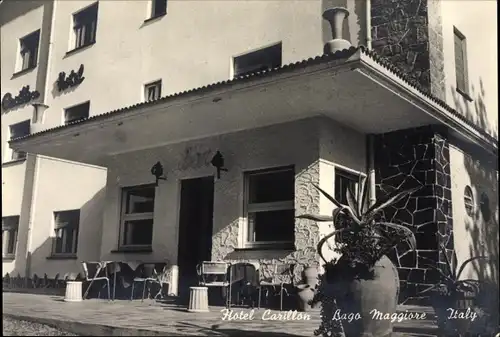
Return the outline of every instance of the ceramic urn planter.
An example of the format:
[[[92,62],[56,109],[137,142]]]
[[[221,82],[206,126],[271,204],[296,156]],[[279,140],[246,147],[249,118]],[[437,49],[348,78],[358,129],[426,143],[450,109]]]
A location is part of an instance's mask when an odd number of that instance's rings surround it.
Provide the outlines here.
[[[341,50],[347,49],[351,47],[351,43],[348,41],[342,38],[344,20],[349,16],[349,12],[346,8],[340,7],[334,7],[324,11],[323,16],[324,19],[329,22],[332,32],[332,40],[328,41],[324,46],[324,54],[334,53]]]

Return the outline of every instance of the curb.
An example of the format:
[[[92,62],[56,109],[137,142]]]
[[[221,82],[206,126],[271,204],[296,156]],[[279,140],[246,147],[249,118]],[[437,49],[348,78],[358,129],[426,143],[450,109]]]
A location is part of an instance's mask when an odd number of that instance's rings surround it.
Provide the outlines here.
[[[124,327],[119,327],[108,325],[89,323],[83,323],[79,322],[47,318],[43,318],[30,316],[26,316],[14,314],[3,313],[3,316],[8,318],[46,325],[72,333],[83,336],[168,336],[166,335],[172,336],[172,334],[163,331],[139,329]],[[177,334],[173,336],[189,336],[189,334]]]

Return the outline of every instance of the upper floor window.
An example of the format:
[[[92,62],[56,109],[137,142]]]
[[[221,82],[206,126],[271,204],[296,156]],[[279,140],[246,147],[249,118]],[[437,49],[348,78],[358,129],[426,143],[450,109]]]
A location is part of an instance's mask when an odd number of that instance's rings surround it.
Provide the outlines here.
[[[233,58],[233,67],[234,77],[242,76],[254,72],[272,69],[281,66],[282,62],[282,46],[281,42],[278,44],[252,52],[239,56]]]
[[[149,248],[152,244],[154,211],[155,191],[155,186],[136,186],[122,189],[122,208],[120,232],[120,247],[124,248],[131,247],[131,248],[140,247]]]
[[[18,230],[19,224],[19,216],[8,216],[6,217],[2,217],[2,254],[5,258],[5,256],[11,256],[15,255],[16,250]]]
[[[246,173],[245,178],[246,193],[245,206],[247,223],[246,244],[251,245],[265,244],[288,243],[294,243],[295,221],[295,209],[294,205],[295,189],[295,173],[293,167],[280,168]]]
[[[348,205],[347,196],[347,191],[350,189],[353,194],[356,194],[358,184],[359,180],[359,176],[355,174],[346,171],[335,167],[335,175],[334,190],[335,190],[334,194],[335,199],[344,205]]]
[[[153,18],[161,16],[165,14],[166,14],[167,4],[167,0],[152,0],[151,9],[151,18]]]
[[[456,84],[457,91],[462,94],[467,96],[469,99],[469,82],[468,77],[467,54],[466,37],[454,26],[454,40],[455,62]]]
[[[80,120],[87,119],[89,116],[90,102],[86,102],[81,104],[65,109],[65,114],[64,116],[66,125]]]
[[[98,2],[88,7],[73,15],[73,19],[74,27],[73,25],[75,40],[75,49],[83,47],[91,44],[95,42],[97,25],[98,9]]]
[[[20,39],[20,63],[21,67],[20,71],[33,68],[37,65],[37,61],[39,45],[40,35],[40,30],[38,30]]]
[[[54,228],[55,232],[55,237],[53,242],[52,253],[53,255],[68,254],[72,255],[77,253],[78,236],[80,217],[80,210],[72,210],[66,211],[54,212],[55,226]]]
[[[145,91],[144,93],[145,101],[151,101],[159,99],[161,96],[161,92],[162,84],[161,80],[148,84],[144,85]]]
[[[30,135],[31,121],[27,120],[10,126],[10,139],[13,139],[22,137]],[[26,153],[21,151],[14,151],[13,149],[12,153],[11,160],[20,160],[26,158]]]

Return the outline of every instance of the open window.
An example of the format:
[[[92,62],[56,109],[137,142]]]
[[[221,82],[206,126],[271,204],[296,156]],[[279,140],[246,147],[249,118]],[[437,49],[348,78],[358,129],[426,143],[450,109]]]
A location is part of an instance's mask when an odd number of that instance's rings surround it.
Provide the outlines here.
[[[36,67],[38,58],[39,43],[40,37],[40,30],[38,30],[20,39],[20,67],[19,71],[27,70]]]
[[[54,212],[54,216],[55,224],[54,228],[55,232],[55,237],[53,243],[52,254],[56,256],[59,255],[75,255],[77,252],[80,217],[80,210],[71,210],[65,211]]]
[[[233,58],[233,69],[234,77],[237,77],[260,71],[268,70],[282,66],[282,42],[262,49],[238,56]]]
[[[9,216],[5,217],[2,217],[2,253],[3,257],[14,257],[16,252],[19,222],[19,216]]]
[[[98,14],[98,1],[96,3],[78,12],[73,15],[73,25],[75,44],[74,48],[76,49],[84,47],[91,44],[95,43],[96,39],[97,22]]]
[[[65,109],[65,113],[64,117],[65,125],[73,123],[82,120],[87,119],[89,116],[90,102],[86,102],[81,104]]]
[[[27,136],[30,134],[31,130],[31,123],[30,119],[25,121],[11,125],[9,129],[10,129],[10,139],[14,139],[22,137]],[[10,160],[14,161],[17,160],[21,160],[26,158],[26,152],[12,150],[12,152]]]

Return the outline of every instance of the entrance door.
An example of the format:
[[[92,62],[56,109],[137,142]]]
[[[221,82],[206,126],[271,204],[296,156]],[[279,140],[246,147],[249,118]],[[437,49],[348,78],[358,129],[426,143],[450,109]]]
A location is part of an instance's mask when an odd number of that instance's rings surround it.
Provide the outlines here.
[[[212,176],[199,178],[182,180],[181,187],[179,229],[178,255],[179,277],[179,293],[180,299],[184,301],[188,300],[189,293],[189,287],[198,285],[198,279],[196,271],[196,266],[203,261],[209,261],[211,257],[213,222],[213,212],[214,180]]]

